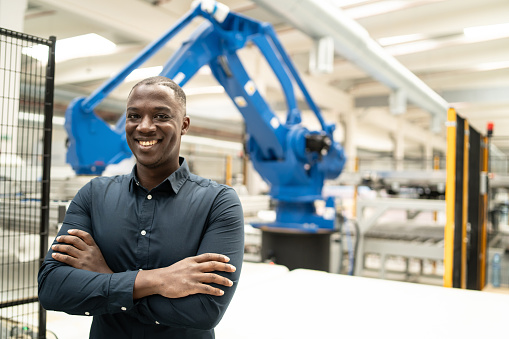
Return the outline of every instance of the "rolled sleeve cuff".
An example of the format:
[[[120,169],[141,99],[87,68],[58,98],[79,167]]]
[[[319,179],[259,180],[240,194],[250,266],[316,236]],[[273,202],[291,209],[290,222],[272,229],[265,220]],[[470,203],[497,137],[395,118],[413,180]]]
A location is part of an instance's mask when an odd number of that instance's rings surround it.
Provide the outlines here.
[[[109,290],[109,295],[108,312],[111,313],[125,312],[133,308],[133,292],[134,284],[138,271],[127,271],[129,272],[116,273],[112,274],[110,279]]]

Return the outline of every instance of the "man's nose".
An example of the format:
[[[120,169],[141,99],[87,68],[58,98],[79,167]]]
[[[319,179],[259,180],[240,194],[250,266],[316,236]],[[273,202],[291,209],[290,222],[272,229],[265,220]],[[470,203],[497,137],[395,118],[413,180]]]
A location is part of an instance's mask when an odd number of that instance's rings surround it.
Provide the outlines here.
[[[138,126],[137,129],[141,132],[145,133],[153,131],[156,129],[150,116],[144,116]]]

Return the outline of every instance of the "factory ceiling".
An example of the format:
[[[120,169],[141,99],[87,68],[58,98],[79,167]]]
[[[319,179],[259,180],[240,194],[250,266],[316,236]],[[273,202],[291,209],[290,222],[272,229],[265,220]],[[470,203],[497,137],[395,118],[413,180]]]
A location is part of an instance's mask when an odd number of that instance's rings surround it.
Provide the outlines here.
[[[321,0],[340,11],[365,30],[371,39],[382,47],[385,54],[393,58],[412,73],[449,105],[453,107],[481,132],[485,133],[487,121],[495,122],[495,134],[509,136],[509,2],[505,0],[401,0],[397,1],[357,0]],[[24,25],[25,32],[43,37],[56,36],[59,41],[76,36],[95,33],[115,44],[104,46],[98,54],[89,49],[90,55],[66,56],[57,49],[56,100],[64,103],[77,95],[87,95],[122,68],[148,44],[167,30],[190,9],[192,0],[29,0]],[[282,43],[293,59],[311,93],[322,109],[328,113],[342,115],[352,114],[373,117],[369,123],[384,129],[384,119],[376,119],[376,112],[390,112],[389,101],[392,90],[371,72],[361,67],[347,55],[335,52],[332,67],[324,72],[310,68],[310,58],[315,40],[304,27],[312,27],[314,18],[310,16],[309,22],[294,23],[287,17],[267,8],[262,0],[222,0],[231,10],[256,19],[272,23]],[[214,106],[214,118],[241,122],[241,117],[205,68],[184,87],[190,99],[190,110],[206,116]],[[262,87],[268,101],[276,108],[283,102],[278,85],[273,76],[263,71],[266,66],[253,48],[247,48],[240,54],[258,86]],[[403,118],[420,129],[429,130],[433,127],[432,114],[409,101],[407,108],[403,105]],[[155,72],[198,24],[199,20],[180,34],[143,67]],[[135,81],[133,73],[133,79],[120,86],[102,106],[105,111],[121,111],[128,91]],[[319,0],[295,0],[295,7]],[[438,133],[445,136],[444,123]],[[60,51],[65,50],[62,42]]]

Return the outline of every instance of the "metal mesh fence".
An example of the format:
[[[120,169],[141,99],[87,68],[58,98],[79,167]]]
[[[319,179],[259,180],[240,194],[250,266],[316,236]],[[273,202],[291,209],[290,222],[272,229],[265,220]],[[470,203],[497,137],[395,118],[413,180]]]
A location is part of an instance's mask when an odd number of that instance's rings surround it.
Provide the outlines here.
[[[0,338],[46,338],[46,313],[39,305],[37,297],[37,273],[42,258],[47,250],[47,236],[49,209],[49,179],[53,101],[54,52],[55,38],[43,39],[0,28],[0,235]]]

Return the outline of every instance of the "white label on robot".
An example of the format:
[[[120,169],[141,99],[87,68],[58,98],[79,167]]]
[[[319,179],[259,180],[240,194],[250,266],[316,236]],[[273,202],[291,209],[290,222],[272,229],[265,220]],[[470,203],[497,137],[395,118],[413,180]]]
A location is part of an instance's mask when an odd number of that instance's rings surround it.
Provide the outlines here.
[[[186,77],[184,73],[180,72],[173,78],[173,80],[175,83],[180,84],[185,78]]]
[[[254,82],[251,80],[250,80],[245,84],[244,88],[246,92],[249,96],[251,96],[256,92],[256,88]]]
[[[234,98],[234,100],[237,105],[237,106],[242,107],[246,107],[247,105],[247,103],[243,96],[238,96]]]
[[[270,121],[271,126],[275,129],[277,129],[280,125],[279,121],[278,121],[277,117],[273,117]]]

